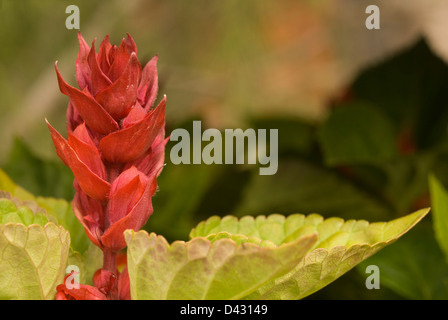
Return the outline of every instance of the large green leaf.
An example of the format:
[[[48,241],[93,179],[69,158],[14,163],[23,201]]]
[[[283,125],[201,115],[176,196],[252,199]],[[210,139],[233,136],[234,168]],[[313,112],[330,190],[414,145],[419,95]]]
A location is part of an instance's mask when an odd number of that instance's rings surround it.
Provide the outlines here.
[[[22,201],[1,190],[0,198],[0,300],[9,299],[53,299],[56,293],[56,287],[63,279],[69,255],[70,241],[70,234],[62,227],[54,224],[44,210],[31,201]]]
[[[64,229],[52,223],[48,223],[44,227],[34,224],[28,227],[22,224],[15,224],[10,223],[0,226],[0,250],[2,254],[0,258],[0,299],[18,299],[22,300],[29,299],[54,299],[56,292],[56,286],[61,283],[64,277],[67,263],[70,241],[69,233]]]
[[[199,224],[191,233],[192,237],[204,236],[224,231],[237,234],[243,233],[250,237],[256,237],[262,240],[268,238],[279,246],[304,235],[318,233],[319,240],[303,260],[288,274],[280,278],[273,280],[246,297],[248,299],[300,299],[309,295],[330,283],[370,256],[397,239],[411,228],[428,213],[429,209],[423,209],[407,216],[387,222],[369,223],[363,220],[353,220],[345,221],[339,218],[324,219],[316,214],[306,216],[298,214],[294,214],[287,217],[276,215],[254,217],[245,217],[239,220],[233,217],[212,217],[208,220]]]
[[[204,237],[195,238],[188,242],[177,241],[169,245],[163,237],[148,233],[144,231],[136,232],[129,230],[124,233],[128,246],[128,268],[130,279],[132,299],[239,299],[255,290],[265,283],[286,273],[292,269],[312,247],[316,240],[316,234],[309,234],[287,244],[277,246],[271,242],[242,236],[233,236],[228,233],[213,235],[208,239]]]
[[[18,299],[22,300],[29,299],[54,299],[56,292],[56,286],[61,283],[64,277],[68,257],[70,241],[69,233],[64,229],[50,222],[43,227],[39,225],[33,224],[27,227],[19,223],[8,223],[4,225],[0,225],[0,251],[2,254],[0,257],[0,299]]]

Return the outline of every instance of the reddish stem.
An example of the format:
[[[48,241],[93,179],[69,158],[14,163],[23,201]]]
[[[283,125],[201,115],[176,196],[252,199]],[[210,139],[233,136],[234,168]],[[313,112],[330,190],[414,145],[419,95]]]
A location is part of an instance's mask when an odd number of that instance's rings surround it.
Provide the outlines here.
[[[103,252],[103,269],[111,272],[116,275],[117,273],[117,262],[116,264],[117,257],[117,253],[113,251],[105,249]]]

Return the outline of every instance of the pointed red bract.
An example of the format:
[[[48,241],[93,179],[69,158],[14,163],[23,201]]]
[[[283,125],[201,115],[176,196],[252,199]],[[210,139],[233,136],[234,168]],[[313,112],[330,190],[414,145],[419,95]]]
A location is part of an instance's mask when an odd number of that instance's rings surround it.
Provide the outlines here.
[[[91,72],[91,91],[93,96],[96,96],[97,93],[109,87],[112,83],[108,77],[104,73],[101,69],[97,59],[97,55],[95,51],[95,46],[93,41],[88,57],[88,61]]]
[[[109,70],[108,76],[113,82],[117,80],[121,75],[128,64],[131,53],[128,49],[125,38],[124,37],[119,47],[113,46],[109,53],[109,57],[113,57],[113,61],[111,61],[111,66]]]
[[[153,212],[151,198],[154,194],[156,190],[156,177],[146,177],[147,183],[146,181],[145,189],[142,195],[138,201],[134,206],[124,217],[117,221],[107,229],[101,238],[103,245],[113,250],[118,251],[126,247],[126,243],[123,234],[126,229],[138,230],[143,227],[150,216]]]
[[[107,112],[92,96],[87,93],[89,91],[81,91],[67,84],[60,74],[57,68],[57,64],[55,64],[60,91],[64,94],[70,97],[70,101],[79,113],[84,121],[94,130],[102,134],[107,134],[119,129],[119,127],[117,123]]]
[[[156,138],[150,148],[150,152],[146,153],[141,157],[132,162],[128,163],[125,169],[134,166],[141,172],[148,176],[156,175],[157,176],[159,175],[163,167],[164,161],[164,155],[165,147],[170,138],[164,138],[164,131],[162,130]]]
[[[147,181],[145,175],[137,170],[135,167],[131,167],[131,168],[123,172],[114,182],[111,187],[107,209],[108,213],[109,225],[112,225],[129,213],[142,196],[146,188]]]
[[[78,32],[79,51],[78,56],[76,62],[76,76],[78,84],[81,90],[87,87],[89,90],[91,86],[91,73],[88,62],[88,56],[90,48],[82,36],[80,32]]]
[[[122,124],[122,129],[128,128],[129,127],[134,124],[139,122],[147,115],[147,111],[141,107],[141,105],[137,102],[131,109],[128,115],[123,119]]]
[[[103,203],[88,196],[83,192],[79,186],[79,184],[75,179],[74,186],[76,191],[72,204],[74,213],[77,218],[83,226],[89,239],[97,246],[102,249],[104,248],[101,242],[101,237],[104,231],[104,225],[105,213]]]
[[[84,192],[93,198],[103,200],[107,198],[111,185],[96,174],[83,162],[81,160],[74,149],[69,144],[47,121],[47,125],[49,129],[58,155],[64,162],[68,166],[69,166]]]
[[[100,178],[105,181],[107,180],[107,176],[105,167],[102,161],[98,150],[90,137],[84,124],[82,124],[76,128],[73,134],[69,133],[68,140],[69,145],[75,150],[77,155],[82,162],[95,174]]]
[[[108,161],[113,163],[118,162],[123,163],[132,161],[136,159],[149,149],[154,140],[165,123],[165,109],[166,99],[165,97],[156,108],[152,110],[140,121],[127,128],[121,130],[110,134],[102,139],[99,144],[99,148],[104,158]],[[124,147],[127,152],[122,152]]]
[[[129,62],[121,76],[115,82],[98,93],[95,98],[112,117],[116,120],[118,120],[126,116],[129,112],[132,106],[135,104],[137,97],[138,84],[141,72],[141,67],[135,53],[132,53],[130,57]]]
[[[109,35],[106,35],[101,44],[100,45],[98,55],[98,62],[101,69],[105,74],[108,74],[110,66],[109,56],[109,52],[111,48],[111,45],[109,39]]]
[[[156,56],[150,60],[143,69],[140,84],[138,91],[138,98],[140,103],[144,108],[147,112],[152,107],[156,98],[158,90],[158,79],[157,66],[158,56]]]

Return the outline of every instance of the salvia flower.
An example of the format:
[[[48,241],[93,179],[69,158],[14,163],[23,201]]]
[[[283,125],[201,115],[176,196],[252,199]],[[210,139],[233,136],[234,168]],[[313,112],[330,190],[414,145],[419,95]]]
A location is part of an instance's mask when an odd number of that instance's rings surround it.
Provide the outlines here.
[[[115,254],[126,246],[123,233],[127,229],[138,230],[145,224],[153,211],[151,199],[157,188],[156,180],[163,166],[165,145],[167,141],[164,130],[166,97],[154,108],[158,87],[157,56],[153,58],[142,68],[137,57],[137,48],[130,34],[118,46],[110,44],[108,35],[100,45],[97,53],[95,49],[95,40],[90,47],[79,32],[78,35],[80,49],[76,62],[76,77],[79,88],[69,85],[60,74],[56,62],[55,67],[60,91],[69,97],[67,116],[68,139],[66,139],[47,122],[57,153],[64,163],[71,168],[74,175],[74,186],[76,193],[73,202],[73,208],[76,216],[83,225],[90,240],[103,250],[105,257],[104,269],[116,274],[114,258],[107,259],[108,254]]]

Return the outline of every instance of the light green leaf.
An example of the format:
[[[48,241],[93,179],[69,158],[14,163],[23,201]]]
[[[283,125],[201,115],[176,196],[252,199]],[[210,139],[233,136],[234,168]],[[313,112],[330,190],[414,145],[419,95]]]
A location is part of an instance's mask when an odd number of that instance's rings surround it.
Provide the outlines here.
[[[369,223],[363,220],[351,220],[345,221],[339,218],[332,218],[326,219],[316,214],[306,216],[299,214],[295,214],[285,217],[275,214],[267,217],[261,216],[255,218],[248,216],[239,220],[230,216],[222,218],[212,217],[206,221],[199,224],[191,233],[191,237],[205,236],[225,231],[237,234],[243,233],[249,237],[253,237],[271,241],[277,245],[285,244],[307,234],[318,233],[319,239],[313,248],[293,271],[280,278],[273,280],[246,297],[246,299],[298,299],[303,298],[320,289],[338,278],[362,261],[397,239],[411,228],[427,214],[430,209],[423,209],[407,216],[387,222]]]
[[[290,271],[303,257],[316,241],[316,234],[309,234],[295,241],[277,247],[271,243],[251,240],[239,236],[236,242],[232,239],[232,235],[223,233],[210,240],[203,237],[195,238],[188,242],[177,241],[169,245],[164,238],[153,233],[149,235],[144,231],[136,232],[129,230],[124,233],[128,247],[127,254],[128,268],[130,279],[131,295],[134,299],[239,299],[253,291],[271,279],[276,278]]]
[[[8,223],[0,226],[0,252],[2,252],[0,259],[0,299],[17,299],[21,300],[30,299],[54,299],[56,292],[56,286],[62,282],[64,277],[69,253],[70,239],[69,233],[64,229],[50,222],[43,227],[39,225],[33,224],[28,227],[22,224],[18,224]]]
[[[431,175],[429,179],[429,183],[431,198],[431,203],[433,210],[433,220],[435,235],[438,242],[444,253],[448,262],[448,193],[443,186],[437,179],[436,177]]]

